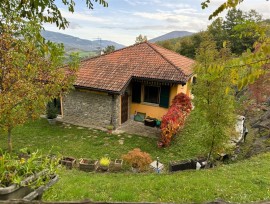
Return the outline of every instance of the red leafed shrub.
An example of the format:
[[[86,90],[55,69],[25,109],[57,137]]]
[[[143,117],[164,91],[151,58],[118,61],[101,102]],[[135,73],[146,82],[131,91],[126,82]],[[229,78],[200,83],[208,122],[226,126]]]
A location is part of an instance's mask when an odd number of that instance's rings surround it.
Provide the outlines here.
[[[147,170],[147,169],[149,165],[152,161],[151,155],[145,152],[142,152],[141,149],[137,148],[136,148],[126,153],[128,154],[122,155],[123,160],[124,160],[134,168],[138,168],[140,172],[141,171]]]
[[[168,146],[170,143],[173,135],[175,135],[184,125],[185,120],[192,108],[191,100],[190,99],[187,95],[183,93],[178,93],[180,94],[176,95],[172,102],[172,104],[169,109],[167,113],[162,117],[161,128],[161,137],[158,146],[163,147]]]

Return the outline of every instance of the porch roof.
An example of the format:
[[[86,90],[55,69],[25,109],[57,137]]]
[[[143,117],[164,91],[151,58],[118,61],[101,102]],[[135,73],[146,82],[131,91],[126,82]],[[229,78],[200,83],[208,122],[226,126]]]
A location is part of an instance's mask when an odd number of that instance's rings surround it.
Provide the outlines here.
[[[103,91],[120,93],[133,78],[139,78],[147,80],[154,80],[172,83],[185,84],[192,74],[192,67],[194,64],[194,60],[188,58],[154,44],[147,42],[143,42],[115,51],[111,53],[88,59],[81,62],[75,83],[75,87],[85,88]]]

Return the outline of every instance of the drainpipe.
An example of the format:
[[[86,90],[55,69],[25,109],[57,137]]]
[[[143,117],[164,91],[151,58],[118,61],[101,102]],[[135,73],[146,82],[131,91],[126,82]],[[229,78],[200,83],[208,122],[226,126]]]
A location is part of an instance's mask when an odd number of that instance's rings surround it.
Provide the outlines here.
[[[115,126],[114,122],[115,124],[114,118],[115,112],[114,114],[115,110],[114,112],[115,99],[114,94],[110,95],[112,96],[111,105],[111,118],[110,125],[111,125]]]

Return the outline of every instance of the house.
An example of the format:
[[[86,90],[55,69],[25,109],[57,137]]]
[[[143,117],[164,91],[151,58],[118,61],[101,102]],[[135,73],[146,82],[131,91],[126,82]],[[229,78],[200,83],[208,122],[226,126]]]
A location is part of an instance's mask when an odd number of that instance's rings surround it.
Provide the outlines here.
[[[63,98],[62,105],[62,114],[64,119],[74,118],[84,124],[102,127],[112,124],[117,127],[139,112],[155,118],[160,119],[167,111],[175,95],[181,92],[190,95],[191,84],[193,79],[192,68],[194,64],[193,60],[149,42],[142,42],[110,53],[85,60],[81,62],[74,86],[76,88]]]

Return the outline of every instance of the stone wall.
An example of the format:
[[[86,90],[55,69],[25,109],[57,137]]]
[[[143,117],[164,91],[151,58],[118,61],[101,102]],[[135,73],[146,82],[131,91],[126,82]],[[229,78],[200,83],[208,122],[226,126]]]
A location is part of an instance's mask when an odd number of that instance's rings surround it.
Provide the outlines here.
[[[119,114],[120,108],[120,98],[117,94],[113,96],[106,93],[98,92],[93,92],[81,90],[74,90],[67,95],[63,99],[63,119],[67,118],[69,121],[74,120],[74,123],[79,124],[83,124],[91,126],[104,127],[108,126],[112,122],[115,127],[118,127],[120,122],[120,112]]]

